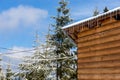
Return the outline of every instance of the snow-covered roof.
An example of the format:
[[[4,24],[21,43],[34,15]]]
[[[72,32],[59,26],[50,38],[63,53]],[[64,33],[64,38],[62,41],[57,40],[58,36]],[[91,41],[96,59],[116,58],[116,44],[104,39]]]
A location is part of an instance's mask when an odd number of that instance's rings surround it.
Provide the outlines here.
[[[63,27],[62,29],[64,29],[69,28],[82,23],[88,21],[93,20],[91,19],[95,19],[102,16],[109,14],[118,10],[120,10],[120,7],[117,7],[117,8],[110,10],[107,12],[100,14],[96,16],[91,17],[80,21],[74,23]]]

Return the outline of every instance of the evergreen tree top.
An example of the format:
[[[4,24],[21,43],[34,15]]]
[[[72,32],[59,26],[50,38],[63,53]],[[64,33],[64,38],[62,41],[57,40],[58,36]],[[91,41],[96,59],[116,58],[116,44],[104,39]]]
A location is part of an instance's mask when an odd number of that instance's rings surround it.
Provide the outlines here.
[[[104,11],[104,13],[110,10],[106,7],[105,7],[103,11]]]
[[[51,35],[52,45],[56,46],[55,47],[54,52],[55,56],[57,56],[57,58],[70,57],[72,57],[71,52],[72,54],[71,50],[74,46],[75,48],[75,46],[68,37],[64,33],[61,28],[61,27],[65,27],[64,26],[69,24],[73,21],[72,20],[70,16],[70,12],[68,7],[67,9],[68,2],[65,0],[61,0],[59,3],[59,7],[57,9],[57,16],[56,16],[52,18],[56,21],[55,22],[52,26],[54,27],[54,33],[55,34]],[[75,67],[74,70],[72,66],[76,65],[75,60],[71,59],[68,59],[63,61],[63,59],[59,59],[61,60],[57,60],[56,63],[57,64],[56,67],[57,68],[56,71],[56,80],[72,80],[76,79],[76,76],[73,76],[73,74],[76,75],[76,71]]]
[[[57,8],[57,16],[52,17],[56,22],[57,23],[51,26],[53,26],[57,28],[58,29],[66,25],[68,25],[71,21],[72,23],[72,19],[70,18],[69,9],[68,7],[67,9],[68,2],[65,0],[61,0],[59,3],[60,6]],[[58,28],[58,27],[59,27],[59,28]]]
[[[97,16],[99,13],[98,7],[97,9],[96,7],[93,13],[93,16]]]

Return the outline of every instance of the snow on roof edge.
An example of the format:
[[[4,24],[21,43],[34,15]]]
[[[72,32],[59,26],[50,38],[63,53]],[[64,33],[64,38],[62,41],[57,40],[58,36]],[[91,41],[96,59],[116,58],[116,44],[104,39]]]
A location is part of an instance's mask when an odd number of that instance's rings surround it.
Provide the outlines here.
[[[108,12],[100,14],[96,16],[95,16],[82,20],[79,21],[71,24],[63,27],[62,29],[68,28],[79,24],[90,20],[93,19],[97,18],[104,15],[108,14],[117,10],[120,10],[120,7],[118,7],[116,8],[108,11]]]

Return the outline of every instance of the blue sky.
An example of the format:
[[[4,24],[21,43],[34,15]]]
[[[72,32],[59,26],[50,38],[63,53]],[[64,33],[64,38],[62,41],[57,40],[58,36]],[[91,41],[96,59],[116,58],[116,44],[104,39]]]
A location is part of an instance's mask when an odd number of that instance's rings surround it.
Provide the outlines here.
[[[11,49],[20,51],[24,50],[31,49],[35,39],[35,35],[36,29],[39,33],[41,41],[44,41],[44,38],[47,33],[48,26],[54,22],[50,17],[56,15],[56,8],[59,6],[57,2],[61,0],[0,0],[0,47],[11,48]],[[76,21],[81,20],[92,16],[94,9],[97,7],[101,14],[103,11],[103,9],[106,5],[109,9],[113,9],[120,6],[120,0],[69,0],[69,3],[68,8],[70,8],[70,12],[71,16],[75,22]],[[17,54],[9,55],[17,58],[24,55],[29,55],[26,53],[19,53]],[[7,52],[9,51],[3,51],[1,48],[0,51]],[[5,58],[3,59],[9,59],[7,58],[9,57]]]
[[[50,17],[56,15],[56,9],[58,6],[58,1],[60,0],[0,0],[0,37],[0,46],[3,47],[11,48],[15,46],[26,47],[32,47],[33,42],[36,29],[38,32],[39,30],[40,37],[42,41],[44,38],[45,33],[46,35],[48,25],[54,22],[52,20]],[[76,21],[92,16],[93,12],[93,10],[97,7],[100,12],[102,12],[102,9],[106,6],[110,9],[112,9],[120,6],[120,1],[118,0],[69,0],[69,2],[68,9],[69,7],[71,11],[70,13],[72,18]]]

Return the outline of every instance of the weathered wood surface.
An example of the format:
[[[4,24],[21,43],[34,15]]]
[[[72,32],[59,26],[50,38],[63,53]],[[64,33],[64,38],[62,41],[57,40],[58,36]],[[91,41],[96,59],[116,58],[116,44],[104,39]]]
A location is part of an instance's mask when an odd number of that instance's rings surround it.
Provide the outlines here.
[[[115,21],[112,23],[110,23],[103,26],[102,27],[94,28],[90,30],[88,30],[84,32],[79,33],[78,36],[79,38],[82,37],[92,34],[93,34],[107,30],[120,26],[120,25],[119,21]]]
[[[113,21],[110,22],[106,21],[106,23],[102,23],[104,24],[100,27],[95,28],[79,33],[78,34],[77,44],[78,48],[78,72],[77,70],[78,76],[78,80],[120,80],[120,21],[111,20]]]
[[[120,74],[93,74],[95,75],[91,74],[79,74],[78,76],[78,80],[120,80]]]

